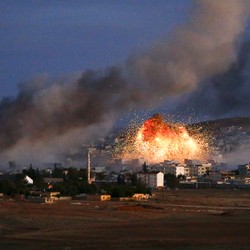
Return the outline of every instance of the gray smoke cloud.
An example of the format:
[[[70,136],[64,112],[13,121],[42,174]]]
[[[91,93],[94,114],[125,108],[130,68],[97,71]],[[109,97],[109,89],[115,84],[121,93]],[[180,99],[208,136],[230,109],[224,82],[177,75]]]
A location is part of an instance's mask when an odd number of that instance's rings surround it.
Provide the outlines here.
[[[215,74],[223,72],[236,60],[237,54],[236,48],[241,34],[244,29],[249,11],[249,1],[241,1],[227,0],[225,1],[207,0],[196,1],[192,14],[190,14],[191,18],[174,32],[168,41],[161,41],[152,46],[152,50],[146,51],[144,55],[135,58],[131,63],[131,70],[135,76],[142,84],[146,92],[157,94],[156,97],[168,96],[174,96],[181,93],[194,90],[200,82],[202,80]]]
[[[250,148],[248,148],[244,149],[236,150],[230,153],[223,155],[222,159],[224,160],[222,161],[229,163],[232,168],[233,166],[233,169],[237,168],[238,165],[243,164],[249,163],[249,156]],[[249,140],[248,144],[248,146],[250,142]]]
[[[206,115],[208,117],[212,118],[216,118],[236,116],[250,116],[250,88],[249,73],[250,60],[250,42],[244,42],[241,47],[238,54],[237,61],[232,64],[227,71],[221,74],[214,76],[210,79],[201,84],[197,90],[193,92],[189,95],[182,99],[182,101],[177,109],[181,111],[185,110],[188,107],[193,113]]]
[[[117,114],[121,112],[130,104],[134,103],[134,95],[129,89],[129,87],[118,68],[111,68],[106,70],[97,72],[91,71],[84,72],[78,79],[70,84],[66,83],[57,83],[49,84],[43,79],[38,79],[32,82],[28,85],[21,86],[19,95],[14,99],[4,98],[0,105],[0,119],[1,123],[0,128],[1,133],[0,142],[1,158],[14,159],[23,160],[28,159],[47,160],[46,155],[49,155],[49,161],[54,160],[67,149],[73,148],[79,146],[85,142],[91,142],[92,139],[105,134],[112,126]]]
[[[55,160],[65,151],[80,145],[106,133],[112,126],[114,121],[131,107],[145,108],[149,105],[159,105],[163,99],[195,90],[201,81],[216,74],[226,71],[237,58],[237,46],[246,24],[249,6],[249,1],[239,0],[200,0],[194,2],[194,7],[187,22],[173,32],[171,38],[153,44],[151,48],[141,54],[131,57],[123,68],[115,67],[105,70],[84,72],[78,79],[70,83],[60,83],[48,84],[41,80],[22,87],[17,97],[13,99],[5,98],[0,102],[0,148],[1,152],[0,159],[30,161],[29,159],[44,161],[44,159]]]

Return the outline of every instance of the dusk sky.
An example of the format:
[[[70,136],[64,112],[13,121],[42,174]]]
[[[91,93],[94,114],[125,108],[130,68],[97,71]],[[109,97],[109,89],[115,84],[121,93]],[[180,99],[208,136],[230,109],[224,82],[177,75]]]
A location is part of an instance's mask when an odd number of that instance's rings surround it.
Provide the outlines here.
[[[36,1],[28,0],[17,1],[1,0],[0,5],[0,58],[1,62],[0,77],[0,163],[14,158],[21,162],[30,161],[46,161],[56,162],[65,152],[79,150],[83,144],[90,143],[108,134],[115,127],[125,125],[133,119],[135,113],[143,121],[157,112],[183,122],[191,122],[229,117],[250,116],[250,88],[249,73],[250,59],[249,24],[250,0],[200,0],[196,1],[182,0],[128,0],[124,1],[98,0],[85,1],[47,0]]]
[[[184,21],[191,4],[191,0],[154,0],[127,0],[123,1],[107,0],[43,0],[39,1],[25,0],[1,0],[0,5],[0,60],[1,64],[0,75],[0,97],[17,95],[17,85],[21,82],[26,82],[38,76],[43,75],[54,77],[59,77],[69,74],[81,72],[87,69],[94,69],[122,63],[133,53],[148,47],[155,41],[167,36],[174,27]]]

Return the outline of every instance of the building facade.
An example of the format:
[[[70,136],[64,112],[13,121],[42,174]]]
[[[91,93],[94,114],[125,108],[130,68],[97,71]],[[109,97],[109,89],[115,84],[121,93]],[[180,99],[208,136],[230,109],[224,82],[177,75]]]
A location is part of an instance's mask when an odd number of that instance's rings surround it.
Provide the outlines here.
[[[137,180],[139,180],[147,186],[147,187],[152,188],[156,188],[163,187],[164,185],[164,173],[160,172],[139,172],[141,173],[137,173]]]
[[[250,163],[243,165],[239,165],[238,168],[239,174],[242,176],[250,176]]]

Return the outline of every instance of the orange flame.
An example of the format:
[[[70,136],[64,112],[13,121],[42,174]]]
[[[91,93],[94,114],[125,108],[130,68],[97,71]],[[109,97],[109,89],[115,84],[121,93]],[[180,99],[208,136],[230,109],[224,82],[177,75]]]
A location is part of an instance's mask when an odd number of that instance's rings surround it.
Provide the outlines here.
[[[146,161],[150,163],[157,163],[162,162],[165,160],[177,160],[183,162],[185,158],[192,159],[204,159],[207,155],[207,144],[202,136],[191,136],[187,130],[184,125],[171,123],[167,123],[161,115],[157,114],[152,117],[144,122],[142,126],[138,129],[137,133],[128,140],[124,148],[123,147],[122,157],[127,158],[142,158]]]

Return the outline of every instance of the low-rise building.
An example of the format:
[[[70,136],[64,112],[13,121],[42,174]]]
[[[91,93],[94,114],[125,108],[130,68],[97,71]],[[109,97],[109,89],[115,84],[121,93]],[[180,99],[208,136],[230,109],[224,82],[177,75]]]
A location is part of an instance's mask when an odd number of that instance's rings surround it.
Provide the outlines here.
[[[184,169],[184,176],[189,177],[190,177],[190,168],[187,166],[185,166]]]
[[[147,201],[148,200],[150,195],[148,194],[139,193],[135,193],[132,197],[133,200],[138,201]]]
[[[110,201],[111,199],[111,195],[106,195],[107,194],[103,195],[87,195],[87,200],[92,201]]]
[[[110,201],[111,199],[111,195],[101,195],[100,198],[101,201]]]
[[[104,173],[106,171],[106,167],[105,166],[103,167],[98,166],[91,169],[91,170],[96,173]]]
[[[211,163],[202,163],[204,164],[194,165],[189,165],[186,167],[185,168],[185,176],[196,176],[200,177],[205,175],[208,174],[209,171],[213,168]]]
[[[60,192],[48,192],[47,195],[49,198],[56,198],[60,197],[61,193],[60,195]]]
[[[250,185],[250,177],[246,177],[245,180],[245,184]]]
[[[32,178],[31,178],[27,175],[25,175],[24,180],[27,184],[31,184],[31,186],[34,182]]]
[[[242,165],[240,165],[238,167],[239,175],[244,176],[250,176],[250,163]]]
[[[224,171],[221,170],[220,172],[222,176],[222,180],[226,182],[226,181],[230,180],[234,180],[235,178],[235,173],[231,171],[222,170]]]
[[[62,182],[64,181],[63,178],[59,178],[45,177],[44,180],[45,183],[52,184]]]
[[[29,196],[28,195],[27,200],[33,203],[53,203],[54,201],[54,199],[49,197],[37,196]]]
[[[147,186],[147,187],[152,188],[156,188],[163,187],[164,185],[164,174],[161,172],[141,172],[137,173],[137,179],[139,180]]]
[[[211,170],[213,171],[209,171],[209,176],[208,176],[211,181],[216,182],[223,180],[222,179],[222,175],[220,171],[216,170]]]

